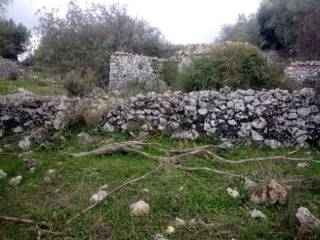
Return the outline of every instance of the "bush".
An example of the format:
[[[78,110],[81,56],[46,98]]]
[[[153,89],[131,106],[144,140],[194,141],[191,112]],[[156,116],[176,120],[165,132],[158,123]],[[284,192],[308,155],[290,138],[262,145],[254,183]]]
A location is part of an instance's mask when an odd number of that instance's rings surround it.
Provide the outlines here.
[[[169,85],[167,86],[171,86],[173,82],[177,81],[178,73],[178,64],[174,62],[172,62],[168,61],[170,62],[165,62],[163,63],[162,76],[161,76],[164,81]]]
[[[268,63],[261,50],[247,43],[232,43],[228,42],[214,46],[209,53],[201,57],[197,57],[193,59],[191,64],[185,67],[179,75],[175,84],[174,83],[174,88],[186,91],[195,91],[209,89],[219,89],[225,86],[228,86],[234,89],[258,89],[265,88],[267,89],[280,87],[281,88],[285,87],[285,82],[281,80],[284,77],[282,71],[278,68]]]
[[[67,90],[68,91],[68,95],[72,97],[82,97],[90,92],[94,87],[97,80],[96,79],[96,75],[94,71],[92,69],[88,68],[79,68],[78,70],[69,72],[65,77],[64,82],[64,86]]]

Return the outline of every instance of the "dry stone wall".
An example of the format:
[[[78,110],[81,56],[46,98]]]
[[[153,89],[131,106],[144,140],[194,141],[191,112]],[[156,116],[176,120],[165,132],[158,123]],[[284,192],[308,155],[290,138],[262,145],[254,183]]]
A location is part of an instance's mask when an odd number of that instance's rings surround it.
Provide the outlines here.
[[[120,106],[105,116],[106,121],[105,128],[108,132],[118,129],[125,131],[131,131],[139,122],[140,130],[148,132],[171,132],[173,137],[180,138],[196,139],[202,134],[219,137],[224,139],[243,140],[249,142],[262,142],[273,147],[277,147],[284,143],[304,146],[311,142],[319,142],[320,134],[320,117],[319,106],[315,105],[314,98],[314,91],[310,89],[305,89],[291,93],[287,91],[278,89],[269,91],[239,90],[232,92],[228,87],[218,91],[206,91],[186,93],[169,91],[163,94],[150,93],[146,96],[140,95],[131,98],[128,103]]]
[[[144,84],[149,85],[155,84],[155,85],[159,84],[160,79],[160,75],[162,68],[162,63],[166,60],[152,57],[122,52],[116,52],[111,56],[110,63],[109,82],[109,86],[112,91],[122,91],[130,81],[138,81]]]
[[[29,75],[20,69],[19,68],[16,63],[10,60],[0,57],[0,80],[13,80],[15,79],[24,77],[25,78],[29,78]]]
[[[285,72],[286,76],[303,86],[307,86],[311,85],[311,87],[314,83],[314,81],[320,81],[320,61],[310,61],[306,62],[294,62],[289,65],[285,70]]]

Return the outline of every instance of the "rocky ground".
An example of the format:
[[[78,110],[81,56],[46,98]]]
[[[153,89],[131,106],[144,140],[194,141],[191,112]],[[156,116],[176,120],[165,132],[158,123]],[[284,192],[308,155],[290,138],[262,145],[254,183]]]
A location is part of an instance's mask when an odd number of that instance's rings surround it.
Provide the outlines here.
[[[272,93],[239,91],[234,94],[227,91],[193,93],[189,95],[168,92],[163,95],[136,96],[126,103],[106,95],[98,90],[85,99],[69,99],[65,97],[40,97],[24,90],[20,90],[14,94],[1,97],[0,174],[0,239],[158,239],[320,239],[320,233],[320,154],[316,144],[318,139],[319,109],[313,104],[312,91],[306,90],[295,93],[294,101],[289,93],[277,90]],[[162,131],[162,127],[167,128],[174,118],[183,131],[190,127],[197,136],[191,140],[183,136],[182,132]],[[244,123],[248,125],[248,136],[241,136]],[[266,145],[266,140],[274,140],[275,145]],[[273,134],[273,129],[280,129],[279,135]],[[205,134],[215,129],[217,135]],[[110,108],[121,105],[110,113]],[[264,139],[255,139],[255,133]]]

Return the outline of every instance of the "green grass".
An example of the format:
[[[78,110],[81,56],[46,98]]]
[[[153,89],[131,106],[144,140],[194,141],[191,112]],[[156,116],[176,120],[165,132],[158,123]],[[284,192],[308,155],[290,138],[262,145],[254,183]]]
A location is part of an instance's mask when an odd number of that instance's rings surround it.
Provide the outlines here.
[[[169,239],[284,239],[294,239],[298,236],[294,215],[298,207],[303,206],[308,207],[316,216],[320,218],[320,188],[313,190],[304,189],[288,193],[295,196],[289,209],[288,204],[272,206],[264,205],[254,205],[249,200],[250,194],[245,190],[242,181],[204,172],[187,172],[168,166],[144,180],[128,186],[110,197],[99,206],[81,216],[69,225],[65,221],[88,206],[90,197],[103,185],[108,184],[109,191],[127,180],[143,175],[155,167],[158,163],[134,154],[125,155],[118,153],[106,156],[72,159],[61,152],[77,152],[94,148],[102,144],[102,140],[108,138],[94,129],[89,131],[97,141],[89,146],[82,146],[77,143],[76,135],[80,130],[73,130],[63,133],[67,142],[55,142],[46,149],[41,149],[38,144],[34,144],[32,149],[37,159],[41,160],[42,164],[33,175],[26,170],[23,162],[17,156],[0,155],[0,168],[8,173],[8,177],[0,181],[0,215],[29,218],[52,223],[51,232],[66,232],[74,239],[112,239],[116,240],[135,239],[152,239],[158,232]],[[212,162],[200,157],[195,157],[181,164],[185,166],[204,166],[247,175],[254,175],[263,179],[290,177],[304,178],[320,174],[320,164],[312,163],[308,169],[298,169],[293,162],[267,162],[233,165]],[[217,150],[218,154],[226,158],[235,160],[243,158],[284,154],[293,150],[288,148],[274,150],[264,147],[238,146],[231,150]],[[37,235],[34,226],[0,221],[0,239],[35,239]],[[175,234],[166,236],[165,230],[168,225],[173,225],[176,217],[188,220],[193,218],[216,224],[215,229],[205,230],[197,226],[177,229]],[[129,205],[142,199],[149,203],[151,211],[148,217],[136,217],[130,216]],[[149,141],[164,144],[173,148],[206,144],[208,140],[194,142],[176,141],[163,137],[152,137]],[[10,152],[20,153],[15,147],[21,135],[11,135],[2,140],[1,144],[11,144]],[[268,217],[264,220],[253,220],[248,215],[248,211],[256,208],[260,210]],[[8,185],[8,179],[19,174],[24,177],[20,186],[14,189]],[[314,158],[320,160],[319,152],[314,149],[300,149],[294,156],[305,156],[310,152]],[[52,184],[45,183],[44,178],[48,169],[55,169],[58,175]],[[238,187],[241,197],[237,199],[231,199],[226,192],[227,187]],[[320,237],[319,233],[315,232],[297,239],[316,239]],[[162,154],[157,147],[149,147],[146,151],[151,154]],[[113,141],[126,139],[124,135],[115,135]],[[150,192],[143,192],[143,188],[148,188]],[[44,238],[53,236],[44,234]]]
[[[44,81],[36,80],[27,80],[22,79],[18,80],[12,80],[0,81],[0,95],[5,95],[11,93],[19,88],[23,88],[34,93],[38,95],[62,95],[66,94],[66,93],[65,89],[61,86],[53,86],[48,83]]]

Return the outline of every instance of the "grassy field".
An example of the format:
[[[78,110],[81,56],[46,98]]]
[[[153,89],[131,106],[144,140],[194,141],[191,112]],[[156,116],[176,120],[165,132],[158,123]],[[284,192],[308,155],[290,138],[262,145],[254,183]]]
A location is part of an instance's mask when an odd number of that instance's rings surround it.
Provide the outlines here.
[[[96,129],[86,130],[95,138],[95,142],[87,146],[81,146],[77,141],[76,136],[80,128],[61,133],[67,141],[58,141],[51,143],[45,150],[34,142],[32,150],[36,158],[42,163],[35,173],[30,173],[23,162],[15,155],[20,153],[16,146],[21,135],[11,135],[1,140],[1,145],[10,144],[4,151],[14,155],[0,154],[0,167],[9,175],[0,181],[0,215],[20,217],[49,222],[53,226],[42,234],[42,239],[91,239],[137,240],[153,239],[156,234],[162,234],[168,239],[313,239],[320,239],[320,232],[312,232],[307,235],[299,234],[297,230],[298,223],[294,216],[298,207],[304,206],[320,218],[320,188],[293,190],[289,192],[289,204],[271,206],[254,204],[249,201],[250,193],[245,190],[243,183],[239,180],[206,172],[190,172],[175,168],[169,165],[150,176],[119,191],[109,197],[100,205],[77,218],[69,224],[65,222],[76,214],[90,205],[89,200],[92,194],[96,193],[101,186],[108,184],[107,192],[124,182],[147,173],[155,167],[157,163],[139,155],[115,153],[107,156],[91,157],[76,159],[70,157],[64,152],[78,152],[102,146],[103,141],[120,141],[130,138],[122,135],[106,136]],[[182,163],[183,166],[199,166],[219,169],[249,176],[254,180],[260,179],[303,178],[320,175],[320,164],[312,163],[305,169],[298,169],[296,163],[291,162],[273,161],[235,165],[219,163],[200,157],[195,157]],[[216,153],[228,159],[236,160],[250,157],[283,155],[293,150],[288,148],[274,150],[264,147],[237,146],[229,150],[217,150]],[[4,221],[0,220],[0,239],[36,239],[37,233],[35,226]],[[215,224],[212,229],[205,229],[197,225],[191,227],[177,228],[173,235],[166,235],[165,230],[168,225],[173,225],[176,217],[187,220],[196,219]],[[209,140],[205,139],[197,142],[175,141],[168,138],[152,136],[148,141],[165,145],[171,148],[184,148],[207,144]],[[144,200],[150,204],[150,215],[146,217],[134,217],[130,215],[129,205],[139,200]],[[292,156],[302,157],[311,154],[314,159],[320,160],[320,153],[314,149],[301,149]],[[251,219],[247,213],[255,208],[262,211],[268,218],[262,220]],[[8,180],[15,175],[23,175],[22,183],[16,189],[8,185]],[[44,179],[48,169],[56,169],[57,176],[52,183],[46,183]],[[225,190],[229,187],[236,187],[240,193],[239,199],[232,199]],[[164,154],[154,145],[145,150],[152,155]],[[56,235],[52,232],[66,234]],[[145,192],[145,187],[151,191]]]
[[[63,87],[64,86],[53,86],[50,84],[44,81],[36,80],[27,80],[22,79],[18,80],[12,80],[0,81],[0,95],[5,95],[10,93],[18,89],[19,88],[23,88],[34,93],[38,95],[63,95],[67,93]]]

